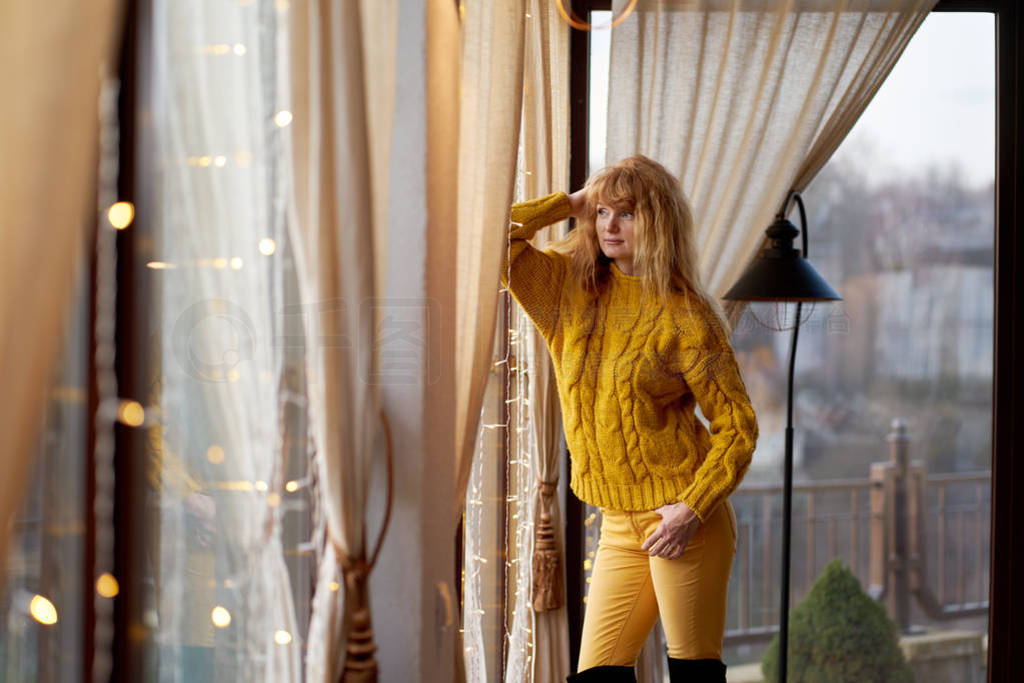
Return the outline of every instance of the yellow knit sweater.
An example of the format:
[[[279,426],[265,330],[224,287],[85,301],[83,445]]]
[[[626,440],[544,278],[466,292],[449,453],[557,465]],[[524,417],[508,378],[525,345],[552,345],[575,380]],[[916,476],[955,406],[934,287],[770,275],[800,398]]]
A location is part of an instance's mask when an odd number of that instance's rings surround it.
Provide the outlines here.
[[[540,228],[569,217],[570,203],[562,192],[512,206],[509,250],[503,261],[501,278],[543,336],[553,361],[572,466],[571,488],[581,500],[597,506],[630,511],[652,510],[666,504],[684,500],[702,521],[737,487],[749,464],[758,433],[757,422],[730,345],[723,330],[703,303],[674,294],[667,300],[645,298],[640,277],[625,275],[612,263],[612,276],[597,297],[587,295],[569,273],[568,257],[550,250],[540,251],[527,242]],[[711,433],[695,416],[695,402],[708,421]]]

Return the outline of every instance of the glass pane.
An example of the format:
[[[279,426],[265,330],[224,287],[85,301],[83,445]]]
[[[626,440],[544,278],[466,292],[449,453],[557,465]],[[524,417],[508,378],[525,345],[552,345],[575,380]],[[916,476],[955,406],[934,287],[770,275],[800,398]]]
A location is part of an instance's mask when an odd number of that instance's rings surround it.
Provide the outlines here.
[[[147,407],[161,416],[148,438],[145,495],[147,570],[150,668],[160,682],[210,680],[301,681],[314,567],[311,456],[312,444],[307,441],[302,315],[298,292],[285,215],[288,180],[280,132],[289,122],[279,51],[289,4],[178,2],[153,1],[148,49],[147,98],[142,102],[141,173],[146,182],[148,226],[140,226],[139,259],[146,265],[141,290],[150,293],[150,336]]]
[[[890,616],[904,627],[907,651],[930,638],[947,651],[976,652],[966,666],[980,665],[987,627],[993,338],[995,52],[993,14],[936,12],[927,19],[842,146],[804,194],[809,216],[809,258],[844,301],[803,308],[795,381],[795,478],[798,484],[793,498],[792,604],[801,600],[831,558],[840,558],[873,596],[881,596]],[[739,545],[731,574],[725,656],[732,677],[757,680],[761,657],[779,621],[781,483],[789,335],[769,328],[791,327],[795,307],[751,306],[732,338],[762,428],[751,471],[732,499],[738,518]],[[609,50],[607,36],[596,30],[591,34],[590,171],[603,167]],[[905,454],[911,460],[899,514],[872,498],[872,491],[889,485],[872,481],[872,465]],[[921,554],[922,599],[896,600],[911,593],[886,570],[886,544],[899,528],[903,554]],[[588,507],[584,533],[588,555],[596,550],[600,512]],[[905,440],[893,428],[897,418],[903,425]],[[604,23],[609,15],[594,13],[595,24]]]
[[[990,14],[939,13],[930,15],[846,141],[804,194],[808,210],[809,259],[844,301],[803,308],[795,377],[795,481],[808,483],[794,492],[791,589],[794,605],[804,597],[831,558],[839,558],[874,596],[880,594],[891,618],[902,628],[908,653],[921,638],[944,641],[942,647],[980,653],[987,626],[993,336],[994,177],[994,23]],[[731,579],[726,662],[757,668],[768,640],[762,633],[778,624],[781,510],[780,482],[784,437],[786,375],[790,336],[763,326],[791,326],[795,308],[763,304],[752,306],[732,338],[759,418],[761,433],[752,469],[734,499],[741,537]],[[916,597],[888,566],[886,553],[906,558],[919,553],[923,594]],[[897,471],[904,452],[909,459],[906,488],[887,482],[885,472]]]
[[[86,529],[88,466],[89,376],[89,275],[86,261],[79,268],[65,334],[65,348],[50,391],[36,449],[34,470],[20,511],[12,521],[12,534],[4,571],[2,603],[4,612],[0,625],[0,680],[14,682],[79,680],[85,659],[82,649],[86,602],[93,599],[93,591],[85,592],[92,569],[85,566]]]

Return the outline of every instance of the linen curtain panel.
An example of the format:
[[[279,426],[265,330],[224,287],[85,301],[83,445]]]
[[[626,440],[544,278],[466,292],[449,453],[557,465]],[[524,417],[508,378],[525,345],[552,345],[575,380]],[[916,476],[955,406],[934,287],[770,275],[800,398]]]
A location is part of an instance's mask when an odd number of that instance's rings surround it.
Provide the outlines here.
[[[790,188],[803,190],[832,155],[866,107],[935,3],[931,0],[640,0],[634,15],[612,30],[606,163],[640,152],[661,162],[678,177],[695,210],[701,272],[711,293],[721,298],[757,254],[764,241],[764,231]],[[664,658],[649,656],[656,639],[647,642],[640,674],[644,681],[662,680]],[[725,307],[734,326],[745,307],[732,302]],[[626,3],[618,0],[615,9],[620,12]]]
[[[936,0],[640,0],[634,14],[612,31],[606,159],[610,164],[637,151],[658,160],[679,178],[695,209],[700,264],[706,287],[721,298],[759,251],[764,231],[790,188],[804,189],[843,140],[889,72]],[[735,324],[742,309],[734,306],[729,314]]]
[[[46,400],[58,360],[78,265],[90,247],[97,219],[96,202],[100,89],[104,78],[116,78],[122,19],[119,0],[100,0],[88,3],[62,0],[52,3],[5,2],[0,8],[0,82],[4,83],[5,105],[0,112],[0,209],[4,218],[4,248],[0,253],[0,369],[4,404],[0,419],[0,558],[5,558],[11,517],[19,504],[29,472]]]
[[[525,343],[527,351],[525,361],[529,385],[529,426],[533,435],[531,509],[533,530],[545,520],[544,534],[551,533],[552,552],[558,557],[557,575],[539,577],[554,580],[554,585],[532,585],[527,602],[516,613],[526,614],[533,610],[533,663],[524,665],[527,675],[520,679],[540,683],[561,683],[569,673],[568,620],[565,602],[565,550],[558,488],[563,456],[561,411],[551,360],[544,341],[532,323],[528,323]],[[523,161],[520,178],[520,199],[527,199],[559,190],[568,191],[568,146],[569,110],[568,75],[569,30],[552,3],[530,0],[527,11],[531,16],[526,25],[525,72],[522,135]],[[564,236],[568,226],[563,222],[543,229],[534,237],[534,245],[540,248]],[[520,553],[519,561],[530,567],[538,544],[533,543],[529,553]],[[512,676],[516,671],[509,667],[506,680],[520,680]]]
[[[342,5],[326,0],[295,4],[290,26],[292,137],[295,215],[289,222],[304,309],[309,408],[326,539],[315,585],[305,674],[309,681],[336,681],[341,677],[350,639],[368,637],[358,617],[368,614],[368,542],[365,529],[365,512],[373,459],[381,453],[380,391],[374,380],[379,363],[374,345],[375,318],[364,304],[381,291],[387,199],[387,175],[394,91],[397,6],[394,1],[367,0]]]
[[[557,587],[564,591],[564,548],[556,489],[561,458],[561,420],[553,373],[543,339],[536,334],[531,323],[514,302],[508,320],[489,320],[498,335],[508,334],[515,371],[505,382],[508,399],[517,403],[509,408],[507,425],[474,425],[474,451],[466,516],[464,636],[467,680],[486,680],[499,661],[506,680],[563,680],[568,673],[568,634],[564,601],[541,612],[535,609],[536,588],[531,581],[534,532],[542,512],[548,515],[554,553],[559,557]],[[459,171],[476,175],[498,172],[503,181],[515,185],[515,201],[566,188],[568,172],[568,28],[551,3],[530,0],[503,8],[522,22],[521,35],[503,28],[504,40],[522,41],[522,79],[491,80],[487,100],[465,83],[482,77],[477,54],[464,51],[463,100],[463,133],[460,162],[472,165]],[[487,222],[468,226],[493,245],[492,292],[497,292],[501,249],[506,248],[505,231],[508,207],[514,196],[487,199],[486,206],[460,185],[460,209],[476,216],[486,210]],[[490,534],[493,514],[478,507],[494,493],[487,479],[499,440],[515,450],[499,468],[505,469],[510,499],[503,502],[508,526],[508,556],[499,564],[485,561],[506,555],[506,534]],[[490,138],[514,166],[487,170],[473,150],[481,141],[468,121],[491,120],[496,107],[503,122],[518,114],[522,135],[509,126]],[[539,246],[564,234],[565,223],[542,230],[534,241]],[[495,42],[487,47],[493,60],[511,60],[509,46]],[[499,651],[487,630],[505,622],[503,611],[509,620]],[[484,605],[494,600],[503,604],[498,616],[485,616]],[[488,337],[485,357],[489,365],[494,341]],[[484,373],[479,391],[482,400],[489,373]],[[482,29],[466,20],[463,32]],[[498,429],[493,438],[484,438],[485,428]],[[467,102],[465,92],[473,92],[477,99]],[[513,371],[499,365],[499,374]],[[513,109],[519,96],[522,107]]]
[[[157,679],[162,682],[219,679],[277,681],[300,681],[302,632],[286,564],[282,519],[286,494],[282,445],[285,355],[281,312],[287,307],[284,218],[287,170],[280,158],[282,112],[277,67],[277,40],[285,14],[260,12],[254,5],[158,0],[151,5],[152,69],[144,75],[149,99],[142,106],[154,116],[139,140],[152,182],[151,226],[140,252],[154,297],[151,312],[154,332],[147,355],[155,359],[148,378],[147,410],[153,409],[159,422],[150,429],[146,452],[147,548],[155,595]]]
[[[525,0],[496,0],[492,2],[467,2],[459,6],[462,17],[461,48],[461,99],[459,121],[457,254],[456,265],[456,511],[461,510],[468,484],[493,346],[496,321],[501,257],[509,208],[513,197],[519,129],[522,108]]]
[[[483,634],[493,619],[485,620],[485,594],[504,606],[504,596],[499,596],[492,579],[497,567],[487,567],[486,552],[501,558],[504,541],[497,541],[483,531],[484,518],[494,512],[476,504],[483,488],[480,449],[484,450],[482,415],[495,343],[495,329],[499,334],[507,332],[497,316],[501,257],[504,249],[508,214],[515,187],[522,111],[526,0],[497,0],[488,3],[462,2],[459,7],[461,21],[459,81],[460,85],[457,189],[455,374],[456,378],[455,437],[455,499],[453,523],[466,508],[462,626],[455,653],[457,680],[480,681],[501,673],[493,664],[505,654],[488,647]],[[474,480],[473,505],[465,507],[471,476]]]

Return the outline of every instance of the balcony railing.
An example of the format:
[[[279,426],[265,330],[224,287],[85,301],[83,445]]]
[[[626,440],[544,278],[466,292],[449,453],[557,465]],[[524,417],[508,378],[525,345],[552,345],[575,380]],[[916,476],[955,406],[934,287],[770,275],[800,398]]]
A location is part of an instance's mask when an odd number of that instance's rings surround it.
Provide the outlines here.
[[[952,619],[986,614],[988,605],[990,490],[990,471],[928,475],[922,463],[908,460],[909,438],[901,421],[895,420],[889,438],[889,460],[873,464],[866,478],[795,483],[793,491],[791,595],[795,605],[806,593],[826,563],[833,558],[842,558],[872,596],[882,601],[903,632],[910,632],[913,625],[929,625]],[[726,646],[769,639],[778,629],[782,484],[742,485],[732,496],[738,523],[738,545],[730,584]]]

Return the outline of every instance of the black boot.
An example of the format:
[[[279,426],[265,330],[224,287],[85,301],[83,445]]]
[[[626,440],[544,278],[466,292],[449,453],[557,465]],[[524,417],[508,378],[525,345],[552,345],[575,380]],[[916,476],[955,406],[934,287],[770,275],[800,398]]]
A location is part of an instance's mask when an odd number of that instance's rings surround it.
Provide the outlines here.
[[[568,683],[636,683],[636,677],[634,667],[628,666],[598,666],[590,668],[567,677]]]
[[[702,659],[696,660],[676,659],[669,657],[668,664],[671,683],[726,683],[726,665],[718,659]]]

